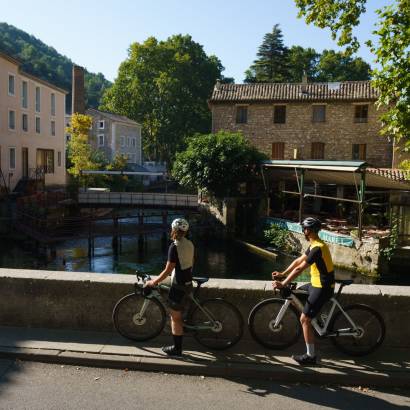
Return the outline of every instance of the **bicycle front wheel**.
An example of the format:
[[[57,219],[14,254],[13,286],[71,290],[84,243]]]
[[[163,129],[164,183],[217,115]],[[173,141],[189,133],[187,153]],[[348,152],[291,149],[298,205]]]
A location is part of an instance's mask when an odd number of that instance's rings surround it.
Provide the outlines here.
[[[123,337],[136,341],[142,341],[152,339],[161,333],[165,325],[166,319],[166,312],[162,304],[156,298],[148,299],[139,294],[134,293],[126,296],[118,301],[113,310],[113,321],[116,329]]]
[[[385,325],[380,313],[365,305],[357,304],[348,306],[343,308],[344,312],[338,311],[329,326],[329,333],[336,333],[336,336],[329,336],[330,339],[339,350],[353,356],[363,356],[372,352],[382,344],[385,336]],[[355,335],[346,335],[347,332],[355,332]],[[344,313],[348,314],[348,318]]]
[[[194,336],[199,343],[206,347],[217,350],[221,350],[226,349],[236,344],[242,336],[243,332],[243,319],[238,309],[230,303],[221,299],[210,299],[204,301],[193,310],[188,320],[195,328]]]
[[[296,343],[301,333],[301,327],[298,313],[292,304],[288,306],[280,322],[275,326],[276,319],[282,307],[284,306],[285,300],[281,299],[268,299],[261,302],[254,307],[249,315],[248,324],[251,335],[258,343],[267,348],[272,349],[284,349]]]

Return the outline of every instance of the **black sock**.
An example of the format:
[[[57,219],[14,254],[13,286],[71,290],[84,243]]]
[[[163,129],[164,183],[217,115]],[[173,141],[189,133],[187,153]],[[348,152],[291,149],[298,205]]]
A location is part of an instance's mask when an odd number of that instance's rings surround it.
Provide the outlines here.
[[[181,335],[173,335],[174,343],[175,348],[180,351],[182,350],[182,342],[183,336]]]

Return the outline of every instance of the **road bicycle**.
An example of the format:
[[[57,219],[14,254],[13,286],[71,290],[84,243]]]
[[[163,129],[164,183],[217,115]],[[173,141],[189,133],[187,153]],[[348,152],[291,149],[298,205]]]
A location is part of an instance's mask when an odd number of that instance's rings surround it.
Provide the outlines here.
[[[352,356],[363,356],[372,352],[382,344],[385,336],[385,324],[380,314],[369,306],[362,304],[354,304],[344,307],[340,304],[339,300],[343,287],[352,284],[353,280],[342,280],[337,282],[339,286],[338,292],[334,295],[316,318],[311,322],[315,332],[320,338],[328,338],[341,351]],[[279,290],[282,298],[273,298],[264,300],[259,303],[251,310],[248,320],[248,324],[251,335],[259,343],[268,349],[284,349],[296,343],[301,333],[300,314],[304,308],[300,298],[307,295],[308,291],[296,288],[297,283],[291,283],[290,285]]]
[[[198,299],[201,285],[207,282],[210,278],[200,277],[194,277],[193,281],[196,285],[192,292],[186,296],[190,299],[189,307],[184,319],[184,332],[192,332],[196,340],[205,347],[217,350],[223,350],[236,344],[242,337],[244,324],[243,319],[238,309],[230,303],[220,298],[202,300]],[[112,316],[115,328],[123,337],[136,341],[145,341],[156,337],[162,332],[165,326],[167,317],[166,308],[166,298],[171,285],[161,284],[153,288],[145,287],[145,282],[151,279],[149,275],[136,272],[137,280],[134,287],[134,292],[123,297],[115,305]]]

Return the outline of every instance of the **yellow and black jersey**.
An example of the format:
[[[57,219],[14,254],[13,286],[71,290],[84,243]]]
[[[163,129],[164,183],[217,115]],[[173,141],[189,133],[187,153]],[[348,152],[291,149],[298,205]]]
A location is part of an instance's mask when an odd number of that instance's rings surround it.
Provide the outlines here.
[[[315,240],[309,246],[305,253],[307,257],[306,261],[311,266],[310,270],[311,280],[312,287],[323,288],[327,288],[332,287],[333,289],[335,283],[334,268],[330,252],[328,247],[322,240]]]

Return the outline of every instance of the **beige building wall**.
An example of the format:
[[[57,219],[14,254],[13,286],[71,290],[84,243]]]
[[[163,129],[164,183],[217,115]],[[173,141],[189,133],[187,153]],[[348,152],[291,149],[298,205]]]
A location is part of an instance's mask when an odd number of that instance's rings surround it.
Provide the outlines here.
[[[1,169],[7,184],[12,191],[24,174],[33,174],[35,168],[42,164],[41,157],[39,150],[52,150],[54,158],[53,165],[51,155],[45,176],[45,185],[64,185],[66,181],[65,160],[65,136],[64,132],[65,120],[65,92],[20,71],[18,63],[0,54],[0,161]],[[27,109],[22,106],[22,81],[27,82]],[[9,94],[9,75],[14,75],[14,95]],[[14,111],[15,121],[14,129],[9,128],[9,111]],[[40,110],[36,112],[36,87],[40,88]],[[15,167],[10,162],[10,148],[15,149]],[[51,94],[55,94],[55,112],[52,116],[51,107]],[[27,116],[27,131],[23,131],[23,114]],[[36,117],[40,122],[40,132],[36,132]],[[52,135],[51,126],[52,120],[55,125],[55,135]],[[23,152],[27,152],[27,159],[25,162]]]
[[[311,159],[311,142],[321,142],[325,144],[324,153],[325,159],[332,160],[352,160],[352,144],[366,144],[366,161],[377,167],[392,167],[392,143],[384,136],[380,136],[379,131],[381,127],[378,119],[380,115],[373,102],[352,103],[348,102],[323,102],[316,105],[326,105],[326,121],[322,123],[313,123],[312,118],[313,103],[288,102],[279,104],[254,103],[238,105],[247,105],[247,124],[236,124],[236,104],[230,103],[211,104],[213,133],[219,130],[240,131],[259,149],[271,157],[272,151],[272,143],[279,142],[284,142],[284,159],[294,159],[294,150],[297,149],[298,159]],[[368,104],[368,117],[367,122],[359,123],[354,122],[355,107],[359,104]],[[273,120],[274,105],[286,105],[286,124],[275,124]]]

